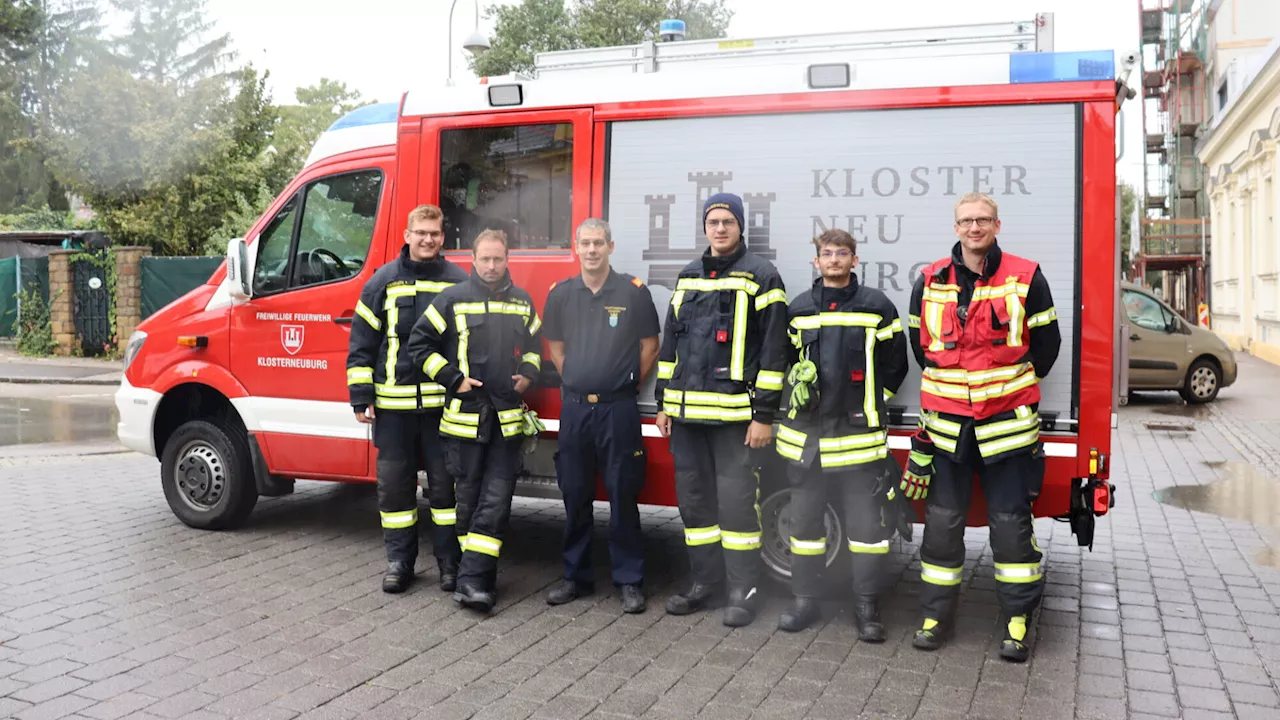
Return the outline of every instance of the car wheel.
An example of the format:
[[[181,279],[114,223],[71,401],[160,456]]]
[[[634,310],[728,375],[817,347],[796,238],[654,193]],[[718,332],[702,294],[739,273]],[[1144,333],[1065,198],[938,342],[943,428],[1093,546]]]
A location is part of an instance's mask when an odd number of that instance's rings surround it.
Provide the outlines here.
[[[790,527],[790,514],[789,510],[791,490],[785,487],[770,494],[760,503],[760,513],[762,525],[762,559],[771,578],[781,584],[789,584],[791,576]],[[844,553],[844,535],[839,514],[829,503],[825,506],[824,521],[826,533],[826,553],[824,559],[824,580],[829,584],[838,583],[844,578],[840,571],[848,569],[848,563],[836,563]]]
[[[242,524],[254,507],[258,497],[250,456],[244,431],[231,429],[226,422],[210,419],[185,422],[170,436],[161,457],[161,475],[164,494],[173,513],[186,525],[199,529],[230,529]]]
[[[1199,404],[1209,402],[1215,399],[1221,387],[1221,373],[1217,366],[1211,361],[1201,359],[1192,364],[1188,371],[1183,390],[1183,396],[1189,404]]]

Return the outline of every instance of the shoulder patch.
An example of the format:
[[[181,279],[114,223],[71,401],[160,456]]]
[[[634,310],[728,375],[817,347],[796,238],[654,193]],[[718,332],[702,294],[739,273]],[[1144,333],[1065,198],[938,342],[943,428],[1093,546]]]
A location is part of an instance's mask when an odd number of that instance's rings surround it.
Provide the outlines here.
[[[645,286],[642,281],[638,278],[633,277],[631,280],[631,283],[638,288]]]
[[[742,277],[753,280],[755,279],[755,274],[751,272],[743,271],[731,271],[727,274],[732,277]]]

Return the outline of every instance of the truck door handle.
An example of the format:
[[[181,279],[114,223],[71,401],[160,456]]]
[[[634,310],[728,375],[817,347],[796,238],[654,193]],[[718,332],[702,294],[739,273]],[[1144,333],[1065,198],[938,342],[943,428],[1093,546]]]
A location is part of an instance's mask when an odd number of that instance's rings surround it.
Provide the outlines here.
[[[353,317],[337,317],[339,318],[334,318],[333,322],[337,324],[344,325],[350,325],[353,321]]]
[[[1136,341],[1141,339],[1139,335],[1137,334],[1131,334],[1128,338],[1132,341]]]

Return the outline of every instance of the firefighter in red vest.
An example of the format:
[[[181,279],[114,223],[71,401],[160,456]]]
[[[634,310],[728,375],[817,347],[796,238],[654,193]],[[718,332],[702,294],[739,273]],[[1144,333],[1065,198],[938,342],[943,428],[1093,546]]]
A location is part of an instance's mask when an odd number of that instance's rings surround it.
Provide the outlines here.
[[[955,230],[959,239],[950,256],[925,268],[913,289],[908,318],[910,344],[923,372],[921,384],[921,416],[926,436],[933,444],[932,473],[916,464],[903,478],[907,497],[928,496],[921,559],[923,623],[912,643],[921,650],[938,650],[952,634],[965,556],[964,534],[975,470],[988,505],[988,520],[1004,634],[999,654],[1007,660],[1024,663],[1030,652],[1026,639],[1029,618],[1040,602],[1043,587],[1042,552],[1034,536],[1032,506],[1043,482],[1044,454],[1039,438],[1039,383],[1057,360],[1061,339],[1049,284],[1035,262],[1003,252],[996,240],[1001,228],[996,201],[977,192],[963,196],[955,206]]]

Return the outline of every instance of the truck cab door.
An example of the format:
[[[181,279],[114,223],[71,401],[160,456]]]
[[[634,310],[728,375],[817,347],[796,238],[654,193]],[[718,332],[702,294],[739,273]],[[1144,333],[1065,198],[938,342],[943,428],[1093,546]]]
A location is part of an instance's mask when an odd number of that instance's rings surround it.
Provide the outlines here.
[[[348,399],[345,367],[354,309],[363,285],[384,259],[389,197],[384,169],[366,164],[303,180],[280,205],[247,250],[252,257],[252,298],[233,306],[231,317],[231,366],[250,396],[236,402],[263,449],[271,472],[289,477],[347,479],[366,477],[369,470],[369,426],[356,423]]]
[[[1130,387],[1136,389],[1172,389],[1181,385],[1181,364],[1187,353],[1186,336],[1176,331],[1176,321],[1168,310],[1153,298],[1143,293],[1126,289],[1123,293],[1123,303],[1129,319],[1129,349]]]

